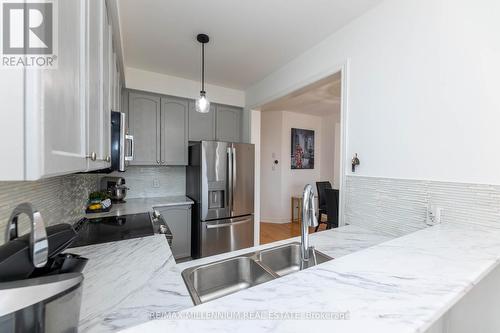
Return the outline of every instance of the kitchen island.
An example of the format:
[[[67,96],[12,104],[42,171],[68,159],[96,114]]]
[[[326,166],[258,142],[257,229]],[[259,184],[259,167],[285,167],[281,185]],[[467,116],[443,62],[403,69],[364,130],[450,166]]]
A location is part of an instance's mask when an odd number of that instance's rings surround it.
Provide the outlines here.
[[[386,333],[425,332],[433,327],[458,302],[498,266],[500,259],[500,229],[496,225],[462,224],[449,223],[435,226],[340,257],[317,244],[317,248],[337,259],[322,264],[180,312],[173,320],[169,313],[162,315],[163,320],[154,320],[139,326],[131,328],[129,332],[296,332],[300,331],[331,332],[382,332]],[[324,313],[337,314],[336,320],[306,320],[302,317],[284,320],[278,314]],[[351,226],[316,234],[311,237],[313,244],[319,238],[332,236],[330,244],[335,244],[335,237],[354,227]],[[231,320],[212,319],[219,314],[234,314],[242,316],[246,321],[233,316]],[[486,308],[496,306],[480,300]],[[496,293],[498,283],[494,283],[492,289]],[[350,235],[342,239],[349,242]],[[160,305],[157,311],[163,311]],[[197,318],[209,318],[204,321]],[[354,231],[352,237],[357,237]],[[256,318],[256,311],[260,316]]]
[[[193,261],[176,264],[164,235],[157,235],[148,237],[70,249],[68,252],[79,254],[90,259],[83,272],[85,276],[83,292],[79,332],[112,332],[149,322],[160,314],[175,312],[188,309],[193,309],[194,305],[181,276],[182,270],[189,267],[253,251],[295,241],[299,241],[299,237]],[[310,236],[311,244],[324,253],[336,259],[387,241],[390,237],[378,234],[372,231],[354,226],[346,226],[341,228],[315,233]],[[288,281],[284,277],[230,296],[231,299],[251,293],[261,287],[274,289],[282,285],[282,281]],[[210,307],[212,303],[217,307],[218,302],[223,301],[226,297],[202,305]],[[298,282],[292,278],[302,279],[296,274],[291,274],[292,281]],[[167,321],[161,320],[157,324],[170,325]],[[263,308],[261,304],[253,310]],[[322,265],[315,269],[320,269]],[[160,325],[159,330],[163,330]]]

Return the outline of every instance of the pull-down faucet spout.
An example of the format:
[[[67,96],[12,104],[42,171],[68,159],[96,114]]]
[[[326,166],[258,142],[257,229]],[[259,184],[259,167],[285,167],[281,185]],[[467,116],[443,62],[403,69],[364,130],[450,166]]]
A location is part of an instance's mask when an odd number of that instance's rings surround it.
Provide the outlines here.
[[[318,226],[318,222],[315,213],[314,195],[313,188],[310,184],[307,184],[304,189],[302,201],[302,214],[301,237],[301,257],[302,261],[308,261],[310,257],[309,234],[309,227],[314,227]]]

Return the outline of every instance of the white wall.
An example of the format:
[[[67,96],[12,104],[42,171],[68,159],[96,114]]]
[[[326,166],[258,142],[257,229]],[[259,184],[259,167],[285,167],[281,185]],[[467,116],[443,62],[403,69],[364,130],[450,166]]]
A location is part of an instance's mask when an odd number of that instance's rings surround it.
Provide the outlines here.
[[[127,88],[141,90],[163,94],[193,99],[198,97],[200,92],[200,82],[172,76],[151,72],[129,67],[125,68],[125,84]],[[207,93],[207,97],[210,101],[225,104],[242,107],[245,106],[245,93],[242,91],[223,87],[209,84],[205,84],[205,89]]]
[[[302,194],[305,185],[308,184],[315,186],[315,182],[321,180],[321,162],[323,157],[322,132],[322,117],[308,115],[299,113],[287,112],[283,112],[283,117],[282,146],[281,145],[282,153],[282,201],[285,209],[282,213],[286,220],[286,222],[290,222],[290,194],[298,195]],[[291,144],[291,128],[298,128],[311,130],[315,130],[315,169],[291,170],[291,158],[290,154]]]
[[[320,169],[320,177],[322,181],[331,181],[333,188],[339,189],[340,183],[340,113],[337,109],[332,115],[322,117],[321,126],[321,149],[323,153],[322,155]]]
[[[261,221],[270,222],[282,222],[283,218],[282,213],[283,209],[282,194],[282,169],[283,161],[286,156],[282,156],[282,145],[283,119],[283,112],[261,112],[261,162],[260,167],[261,179]],[[273,167],[273,160],[278,160],[279,164]]]
[[[324,128],[323,124],[327,118],[299,113],[280,111],[261,112],[261,222],[288,223],[291,217],[290,204],[291,195],[300,195],[305,185],[309,183],[314,185],[316,181],[328,179],[322,178],[333,174],[334,164],[326,165],[326,172],[322,171],[323,159],[328,154],[327,161],[334,161],[334,142],[324,142],[324,139],[334,138],[333,128]],[[292,127],[315,130],[315,169],[292,170],[290,157],[291,131]],[[323,136],[324,129],[332,133],[327,136]],[[274,159],[280,162],[272,168]],[[335,117],[327,117],[333,122]],[[325,147],[331,148],[324,151]]]
[[[349,159],[356,151],[362,163],[355,174],[368,176],[500,184],[500,101],[498,97],[500,82],[500,37],[498,39],[500,2],[495,0],[387,0],[247,90],[247,103],[249,107],[260,105],[336,70],[339,65],[349,60],[348,81],[348,139],[346,173],[350,174]]]
[[[248,110],[249,120],[249,127],[250,131],[249,136],[249,142],[255,145],[255,175],[254,204],[254,245],[256,246],[260,244],[260,221],[261,211],[260,207],[261,199],[261,167],[260,169],[261,157],[261,112],[256,110]],[[250,126],[251,123],[254,126]]]

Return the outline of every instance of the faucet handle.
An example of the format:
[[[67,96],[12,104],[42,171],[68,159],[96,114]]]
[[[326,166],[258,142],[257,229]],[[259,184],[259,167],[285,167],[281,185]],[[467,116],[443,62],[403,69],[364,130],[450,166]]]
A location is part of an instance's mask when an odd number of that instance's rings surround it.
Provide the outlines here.
[[[30,203],[23,203],[14,208],[8,221],[5,237],[6,242],[18,237],[18,216],[25,213],[30,219],[31,224],[30,243],[30,252],[33,265],[38,268],[43,267],[46,265],[48,258],[48,242],[47,235],[43,219],[40,213],[34,209]]]

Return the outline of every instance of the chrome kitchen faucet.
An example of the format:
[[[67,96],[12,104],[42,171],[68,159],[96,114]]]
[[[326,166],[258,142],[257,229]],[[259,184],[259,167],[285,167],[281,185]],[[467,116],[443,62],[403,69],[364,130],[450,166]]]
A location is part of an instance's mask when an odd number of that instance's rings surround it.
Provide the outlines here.
[[[19,215],[24,214],[28,216],[31,223],[30,246],[30,252],[33,265],[38,268],[43,267],[46,265],[48,258],[48,243],[46,229],[40,212],[34,209],[30,203],[23,203],[15,207],[8,221],[5,234],[5,241],[7,242],[18,237],[18,219]]]
[[[318,226],[318,222],[315,213],[314,194],[312,185],[307,184],[304,189],[303,195],[302,206],[302,215],[301,238],[301,255],[302,263],[309,261],[311,252],[314,260],[314,248],[309,246],[309,227],[314,227]]]

